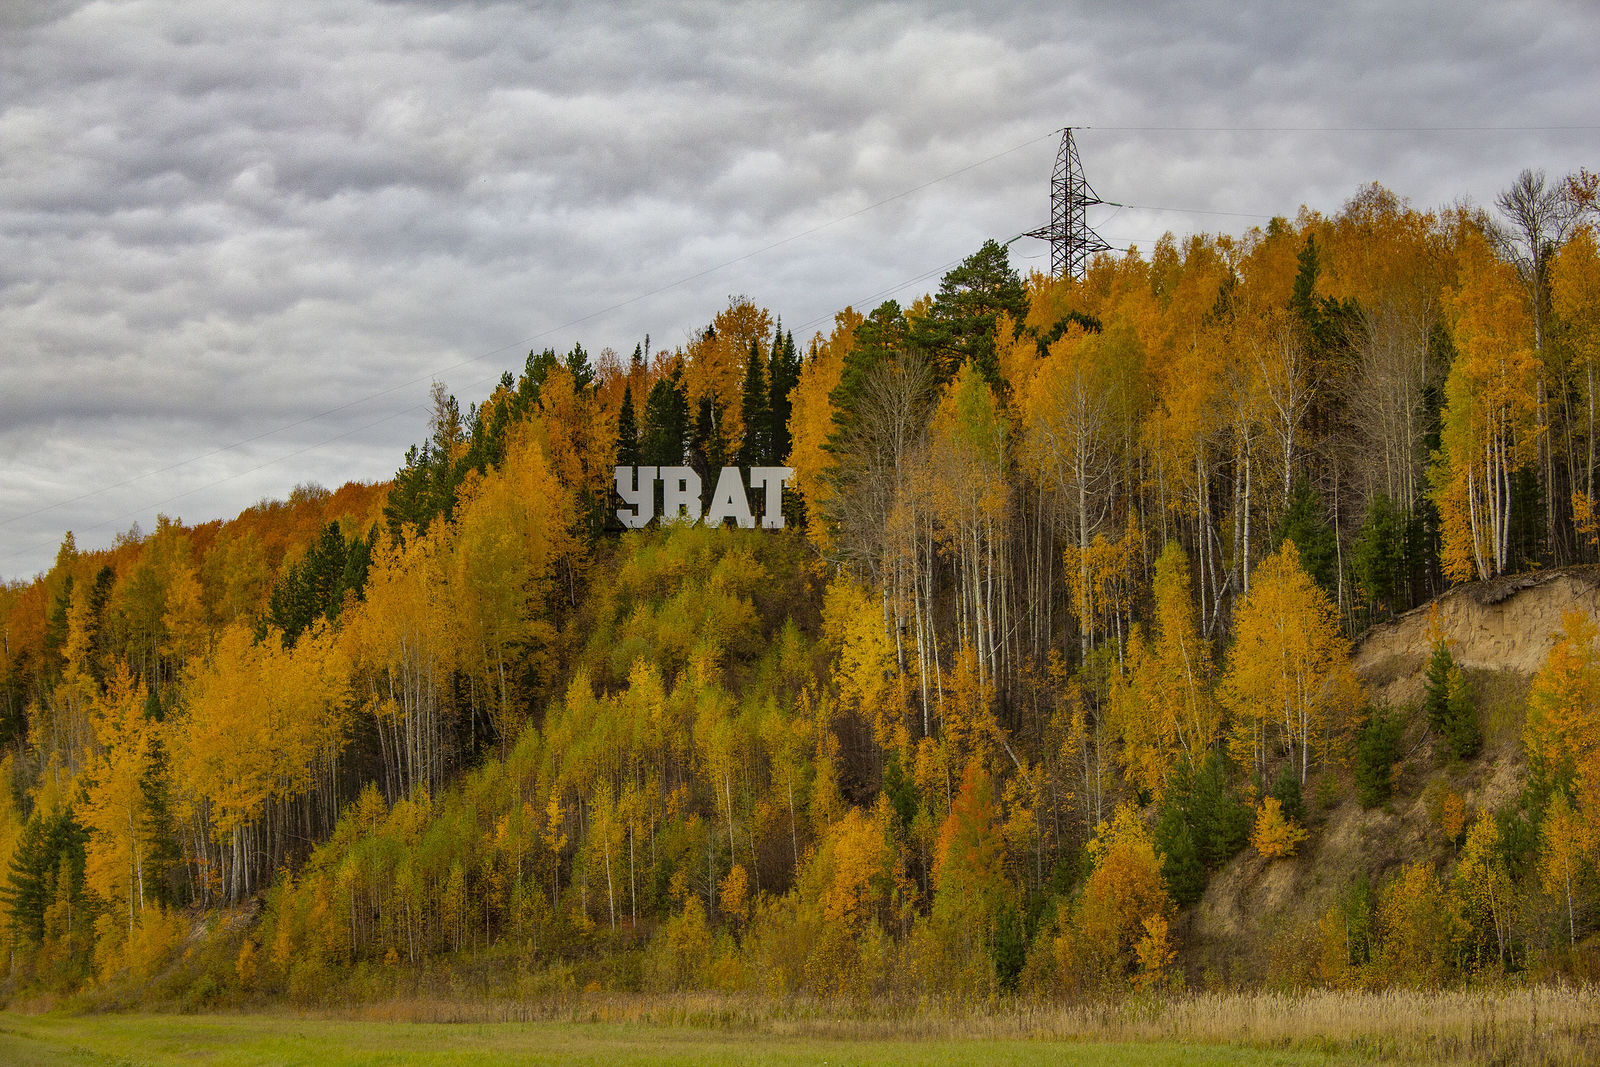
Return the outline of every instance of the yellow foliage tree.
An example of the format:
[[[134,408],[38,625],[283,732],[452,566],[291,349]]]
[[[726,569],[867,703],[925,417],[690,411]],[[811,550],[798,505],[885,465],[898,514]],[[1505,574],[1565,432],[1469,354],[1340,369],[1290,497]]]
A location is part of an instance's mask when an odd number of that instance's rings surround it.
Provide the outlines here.
[[[1557,316],[1557,333],[1570,350],[1572,364],[1584,383],[1583,396],[1585,407],[1587,461],[1583,470],[1583,496],[1592,508],[1595,497],[1594,476],[1596,464],[1596,409],[1600,370],[1600,252],[1592,227],[1584,226],[1571,236],[1551,263],[1550,303]]]
[[[316,625],[288,650],[274,630],[258,643],[248,625],[237,622],[225,628],[208,654],[190,663],[183,711],[169,722],[168,750],[180,817],[190,818],[219,845],[226,842],[230,900],[252,890],[256,879],[271,872],[256,867],[262,851],[248,846],[270,803],[285,803],[319,787],[330,800],[338,761],[349,726],[350,669],[346,654],[324,622]]]
[[[957,640],[976,649],[980,683],[987,684],[999,673],[1001,619],[996,618],[999,563],[1006,558],[1004,517],[1010,493],[1006,475],[1006,440],[1009,429],[1002,410],[982,374],[969,361],[951,381],[937,407],[929,431],[928,492],[941,543],[947,546],[956,563],[959,602]]]
[[[804,502],[808,516],[828,515],[832,496],[832,482],[829,476],[835,465],[835,457],[826,445],[835,428],[835,408],[830,398],[842,379],[846,355],[855,347],[855,332],[864,320],[861,315],[847,308],[836,316],[834,329],[828,341],[813,345],[813,355],[802,364],[797,384],[791,394],[791,452],[786,462],[795,472],[791,484]],[[833,543],[827,522],[813,520],[806,523],[806,534],[820,549],[827,551]]]
[[[1263,858],[1272,859],[1292,856],[1298,848],[1299,843],[1307,837],[1308,832],[1283,814],[1280,801],[1276,797],[1268,796],[1263,801],[1258,811],[1251,838],[1251,844]]]
[[[455,601],[455,625],[462,655],[492,698],[488,709],[504,755],[507,741],[514,735],[520,701],[514,676],[531,667],[536,678],[550,674],[546,661],[555,634],[542,609],[549,593],[554,562],[566,549],[575,519],[572,491],[555,475],[536,434],[517,433],[499,467],[481,479],[471,479],[460,491],[457,507],[457,532],[451,547],[451,585],[462,593]]]
[[[1513,886],[1502,850],[1498,825],[1492,813],[1483,810],[1468,832],[1457,867],[1452,887],[1463,922],[1458,928],[1458,936],[1468,951],[1473,953],[1480,968],[1488,963],[1490,950],[1494,952],[1494,959],[1502,969],[1507,961],[1514,904]]]
[[[1570,942],[1575,942],[1579,915],[1584,898],[1585,875],[1600,865],[1600,630],[1588,616],[1576,611],[1566,614],[1563,628],[1529,692],[1523,740],[1531,775],[1537,787],[1552,797],[1541,829],[1540,876],[1543,889],[1563,902]]]
[[[1441,443],[1431,476],[1433,498],[1440,511],[1443,537],[1442,565],[1453,580],[1485,579],[1503,572],[1509,563],[1512,475],[1534,457],[1540,429],[1537,419],[1539,360],[1529,341],[1532,336],[1521,286],[1510,266],[1497,259],[1484,236],[1472,231],[1462,243],[1459,286],[1444,299],[1458,354],[1446,381]]]
[[[872,920],[880,908],[886,904],[893,885],[895,854],[888,838],[886,812],[867,813],[858,808],[848,807],[839,822],[828,830],[804,880],[812,883],[821,899],[825,920],[856,931]]]
[[[1012,888],[1005,877],[1005,846],[995,782],[982,766],[974,762],[966,768],[960,790],[938,836],[933,874],[935,889],[932,912],[935,935],[943,942],[946,958],[960,966],[976,962],[992,974],[990,954],[1001,913],[1011,906]]]
[[[1130,805],[1120,805],[1109,823],[1101,823],[1087,848],[1092,867],[1074,916],[1054,943],[1058,966],[1065,977],[1079,975],[1091,985],[1121,982],[1132,972],[1145,984],[1155,981],[1172,957],[1169,922],[1175,910],[1161,873],[1161,858],[1155,849],[1151,835]]]
[[[1568,927],[1569,945],[1576,946],[1577,908],[1584,876],[1594,870],[1600,847],[1596,827],[1573,810],[1565,795],[1558,792],[1547,809],[1540,830],[1540,848],[1538,866],[1541,888],[1562,903]]]
[[[1114,540],[1102,532],[1096,534],[1086,550],[1070,544],[1063,552],[1072,609],[1084,629],[1088,644],[1092,645],[1098,634],[1105,632],[1114,637],[1120,650],[1125,638],[1123,622],[1131,613],[1143,564],[1144,544],[1137,514],[1130,510],[1122,535]]]
[[[1600,630],[1589,616],[1573,610],[1564,617],[1564,626],[1529,692],[1523,742],[1531,768],[1548,786],[1569,792],[1579,791],[1581,778],[1590,798],[1600,799],[1594,791],[1600,784],[1582,772],[1600,755]]]
[[[455,596],[449,581],[447,524],[432,524],[426,534],[396,541],[381,536],[373,551],[364,601],[343,620],[342,639],[351,663],[363,683],[367,706],[378,722],[389,794],[407,794],[419,787],[435,792],[444,781],[446,742],[455,709],[450,699],[450,674],[460,661],[458,633],[454,626]]]
[[[1301,783],[1305,783],[1311,745],[1340,724],[1344,715],[1359,706],[1362,693],[1349,664],[1349,642],[1339,628],[1336,612],[1325,592],[1304,573],[1294,544],[1286,540],[1280,550],[1262,563],[1235,619],[1235,637],[1221,691],[1223,701],[1237,716],[1233,741],[1236,756],[1259,772],[1265,769],[1268,732],[1275,733],[1292,759],[1297,754]]]
[[[1155,613],[1151,637],[1147,642],[1136,629],[1129,642],[1126,674],[1113,679],[1109,711],[1110,723],[1122,740],[1120,757],[1129,780],[1160,797],[1172,770],[1180,762],[1196,767],[1220,733],[1220,717],[1212,694],[1213,666],[1210,645],[1200,633],[1190,594],[1188,561],[1175,540],[1169,541],[1158,560],[1154,579]]]
[[[719,906],[722,912],[741,925],[748,920],[752,903],[749,874],[743,864],[735,864],[719,885]]]
[[[86,848],[85,884],[110,904],[126,911],[128,935],[131,939],[137,919],[144,907],[144,836],[142,829],[146,808],[143,782],[148,771],[157,724],[145,717],[145,687],[132,676],[125,663],[119,662],[105,696],[94,703],[93,722],[99,752],[84,773],[85,801],[78,814],[91,835]]]
[[[873,601],[867,589],[843,573],[830,582],[823,604],[823,634],[837,654],[834,677],[839,693],[839,708],[856,712],[872,726],[877,744],[886,751],[898,752],[909,763],[910,737],[906,722],[906,709],[897,680],[895,649],[886,632],[882,605]]]
[[[1397,876],[1380,889],[1376,906],[1381,965],[1389,980],[1411,984],[1434,984],[1445,978],[1453,956],[1452,938],[1455,925],[1445,890],[1431,866],[1420,862],[1404,865]]]
[[[1066,503],[1069,519],[1067,533],[1076,565],[1069,559],[1069,581],[1086,645],[1092,641],[1095,617],[1084,610],[1091,602],[1090,546],[1107,511],[1103,501],[1113,475],[1117,442],[1115,436],[1119,382],[1098,333],[1090,334],[1074,323],[1048,348],[1046,359],[1025,365],[1033,371],[1018,399],[1021,409],[1022,460],[1031,475],[1057,492]]]

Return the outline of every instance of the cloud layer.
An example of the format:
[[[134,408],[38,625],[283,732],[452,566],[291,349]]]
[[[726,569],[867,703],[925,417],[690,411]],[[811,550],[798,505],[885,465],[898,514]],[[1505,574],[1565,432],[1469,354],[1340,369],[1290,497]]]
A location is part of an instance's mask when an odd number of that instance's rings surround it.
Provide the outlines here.
[[[1023,3],[986,15],[952,4],[431,4],[303,0],[274,4],[97,1],[26,4],[0,14],[0,576],[22,577],[46,567],[65,528],[92,546],[161,511],[192,522],[227,515],[300,482],[387,478],[423,428],[428,379],[439,376],[467,403],[533,347],[673,345],[743,292],[809,333],[843,306],[917,294],[988,236],[1006,237],[1044,222],[1057,127],[1075,124],[1091,181],[1107,200],[1225,214],[1107,208],[1093,220],[1112,244],[1149,246],[1162,232],[1235,231],[1305,205],[1328,213],[1373,179],[1426,207],[1467,196],[1486,202],[1526,165],[1559,173],[1600,162],[1592,106],[1600,91],[1591,49],[1600,21],[1590,4],[1529,1],[1470,15],[1446,3],[1138,5]],[[1044,247],[1017,244],[1018,266],[1045,267]]]

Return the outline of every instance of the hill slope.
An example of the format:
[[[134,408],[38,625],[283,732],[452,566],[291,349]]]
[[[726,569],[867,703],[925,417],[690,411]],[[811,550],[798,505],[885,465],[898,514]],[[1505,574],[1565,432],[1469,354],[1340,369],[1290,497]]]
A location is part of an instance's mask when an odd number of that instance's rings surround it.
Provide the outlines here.
[[[1317,958],[1317,922],[1362,875],[1375,887],[1405,864],[1424,860],[1440,866],[1459,851],[1439,825],[1439,806],[1447,793],[1460,798],[1464,812],[1497,809],[1515,799],[1527,773],[1521,734],[1528,686],[1555,645],[1566,615],[1575,610],[1600,619],[1600,568],[1579,567],[1524,574],[1454,588],[1431,603],[1369,630],[1355,644],[1351,661],[1373,704],[1399,710],[1404,726],[1393,796],[1384,805],[1363,808],[1348,785],[1349,767],[1330,767],[1306,795],[1312,834],[1295,857],[1269,861],[1247,848],[1214,877],[1189,919],[1190,971],[1195,977],[1252,981],[1307,974]],[[1472,759],[1453,762],[1427,731],[1422,711],[1431,619],[1436,619],[1458,665],[1467,673],[1486,738],[1482,751]]]

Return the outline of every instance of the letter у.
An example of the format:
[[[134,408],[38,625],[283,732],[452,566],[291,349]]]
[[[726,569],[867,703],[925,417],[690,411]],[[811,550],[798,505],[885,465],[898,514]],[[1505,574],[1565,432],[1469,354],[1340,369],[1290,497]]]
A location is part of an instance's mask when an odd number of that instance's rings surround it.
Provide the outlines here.
[[[654,487],[657,471],[656,466],[643,466],[639,467],[617,466],[615,470],[616,490],[623,501],[632,507],[632,512],[621,508],[616,510],[616,515],[626,528],[641,529],[650,523],[654,516]]]
[[[785,483],[793,478],[794,470],[788,467],[753,467],[750,471],[750,485],[752,489],[765,486],[765,496],[761,526],[765,529],[783,529],[785,524],[782,508],[782,488]]]

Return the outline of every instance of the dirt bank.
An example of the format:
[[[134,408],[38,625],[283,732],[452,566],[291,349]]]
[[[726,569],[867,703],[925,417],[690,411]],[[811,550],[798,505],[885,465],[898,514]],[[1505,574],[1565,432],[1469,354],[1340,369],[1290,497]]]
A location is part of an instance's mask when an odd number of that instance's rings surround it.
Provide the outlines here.
[[[1203,984],[1213,976],[1249,982],[1294,972],[1315,952],[1315,920],[1362,873],[1376,885],[1405,862],[1421,860],[1447,867],[1455,853],[1431,819],[1424,794],[1430,785],[1460,794],[1470,809],[1495,808],[1516,796],[1524,773],[1520,739],[1527,686],[1542,665],[1569,611],[1581,610],[1600,621],[1600,568],[1584,567],[1547,571],[1456,587],[1437,600],[1440,622],[1456,660],[1466,671],[1486,738],[1482,752],[1474,759],[1456,763],[1435,751],[1420,712],[1428,647],[1429,608],[1425,606],[1367,632],[1353,649],[1353,664],[1372,702],[1398,709],[1406,721],[1401,760],[1395,767],[1395,793],[1388,802],[1368,810],[1356,803],[1349,767],[1332,766],[1308,782],[1309,838],[1295,857],[1267,862],[1248,847],[1213,876],[1201,901],[1185,916],[1190,978]]]
[[[1436,600],[1442,628],[1457,662],[1467,670],[1510,671],[1531,676],[1537,672],[1554,644],[1566,612],[1579,609],[1600,620],[1600,567],[1580,567],[1523,574],[1455,587]],[[1430,607],[1424,606],[1368,631],[1355,645],[1352,664],[1373,698],[1395,706],[1420,700],[1423,680],[1420,668],[1430,649],[1426,637]]]

